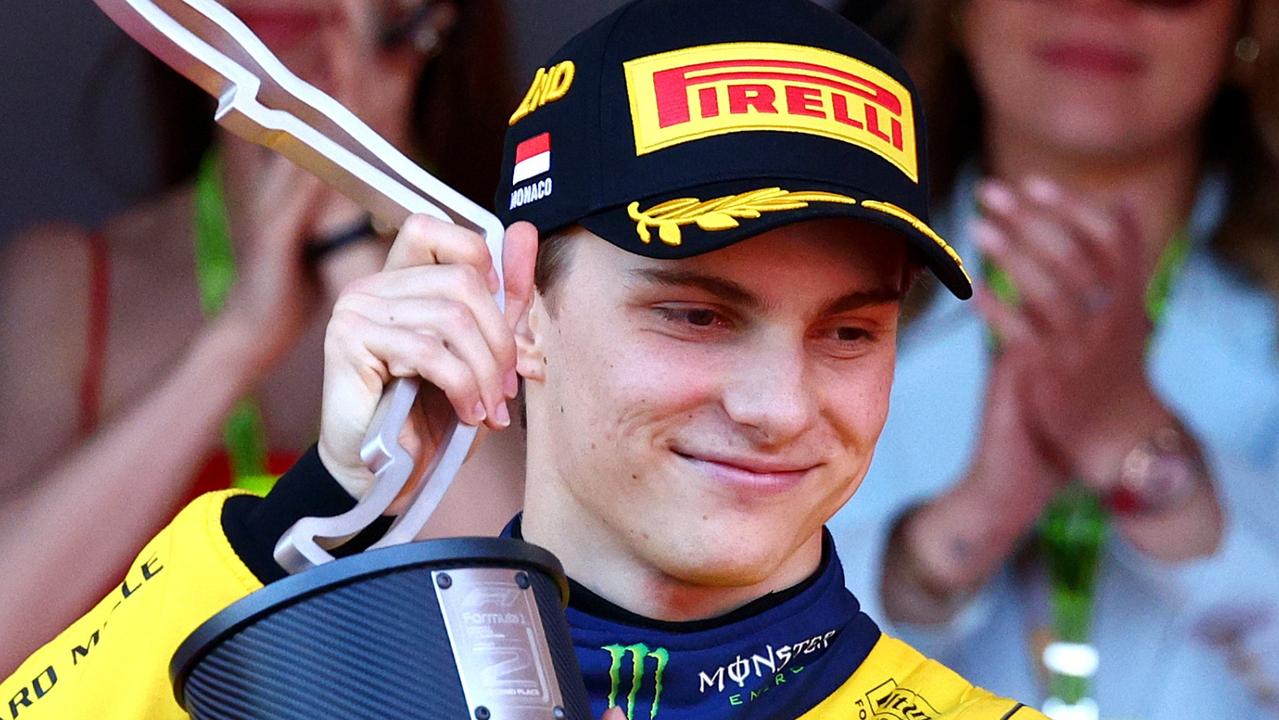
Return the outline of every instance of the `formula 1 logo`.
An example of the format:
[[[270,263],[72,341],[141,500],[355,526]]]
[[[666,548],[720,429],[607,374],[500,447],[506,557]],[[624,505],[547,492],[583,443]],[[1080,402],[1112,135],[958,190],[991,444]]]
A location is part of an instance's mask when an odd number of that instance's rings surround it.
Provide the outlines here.
[[[712,136],[745,131],[784,131],[819,135],[863,147],[901,169],[914,183],[919,181],[916,132],[912,99],[906,87],[883,71],[857,59],[824,49],[779,43],[726,43],[681,49],[624,62],[636,144],[637,155]]]
[[[616,707],[623,682],[623,675],[629,675],[629,683],[626,697],[626,713],[628,720],[637,720],[636,707],[646,702],[650,702],[649,719],[654,720],[658,717],[663,686],[664,672],[671,657],[665,648],[651,648],[642,642],[630,645],[610,645],[600,648],[610,654],[610,692],[608,698],[608,707]]]
[[[466,669],[474,672],[476,683],[497,696],[542,699],[550,693],[543,680],[544,670],[538,666],[534,650],[529,646],[527,628],[533,623],[536,612],[528,603],[529,596],[517,587],[501,584],[480,582],[468,590],[459,608],[468,648],[477,662]]]

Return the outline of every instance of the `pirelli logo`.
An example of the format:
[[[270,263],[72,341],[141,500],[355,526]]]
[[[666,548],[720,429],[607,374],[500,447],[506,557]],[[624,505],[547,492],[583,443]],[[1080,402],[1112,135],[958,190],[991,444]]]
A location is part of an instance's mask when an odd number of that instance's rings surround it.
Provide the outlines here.
[[[912,100],[906,88],[884,72],[864,62],[828,50],[780,43],[728,43],[688,48],[635,59],[624,63],[638,156],[694,140],[735,132],[768,130],[807,133],[847,142],[874,152],[902,170],[913,181],[919,181],[916,132]]]

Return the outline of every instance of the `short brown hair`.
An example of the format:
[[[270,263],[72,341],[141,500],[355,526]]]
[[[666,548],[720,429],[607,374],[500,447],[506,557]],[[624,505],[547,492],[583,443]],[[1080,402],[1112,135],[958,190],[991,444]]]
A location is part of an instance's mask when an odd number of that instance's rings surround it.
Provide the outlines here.
[[[580,232],[585,230],[579,225],[575,225],[551,234],[540,240],[534,270],[534,286],[546,302],[548,311],[554,313],[554,304],[553,293],[567,271],[572,255],[572,248]]]

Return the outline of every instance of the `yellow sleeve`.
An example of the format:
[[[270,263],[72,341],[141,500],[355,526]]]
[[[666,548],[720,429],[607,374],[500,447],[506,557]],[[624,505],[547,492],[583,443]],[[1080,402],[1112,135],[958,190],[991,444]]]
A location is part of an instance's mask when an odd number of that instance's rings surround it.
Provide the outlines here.
[[[883,635],[869,655],[844,685],[798,720],[847,720],[854,718],[869,720],[1047,720],[1040,712],[1011,700],[1002,698],[971,684],[949,669],[926,657],[899,640]]]
[[[180,644],[198,625],[228,605],[262,586],[231,548],[221,528],[222,504],[237,491],[206,494],[189,505],[139,553],[122,583],[94,608],[24,662],[14,674],[0,683],[0,720],[90,719],[97,720],[167,720],[187,717],[175,701],[168,678],[169,660]]]

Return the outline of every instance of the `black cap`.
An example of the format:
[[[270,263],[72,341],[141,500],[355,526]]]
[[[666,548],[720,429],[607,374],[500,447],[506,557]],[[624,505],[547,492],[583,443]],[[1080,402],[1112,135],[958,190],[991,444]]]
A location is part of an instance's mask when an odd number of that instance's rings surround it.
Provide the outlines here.
[[[923,110],[913,84],[895,57],[856,26],[807,0],[636,0],[571,39],[537,74],[510,122],[495,208],[504,223],[529,220],[545,235],[577,223],[623,249],[649,257],[678,258],[708,252],[786,224],[823,217],[857,217],[903,233],[914,256],[962,300],[972,296],[971,282],[958,255],[929,225]]]

